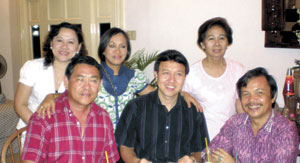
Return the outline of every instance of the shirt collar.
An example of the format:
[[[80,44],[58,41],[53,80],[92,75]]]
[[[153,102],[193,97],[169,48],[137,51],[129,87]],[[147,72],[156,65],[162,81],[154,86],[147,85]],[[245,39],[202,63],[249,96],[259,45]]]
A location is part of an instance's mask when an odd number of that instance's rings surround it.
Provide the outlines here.
[[[177,108],[183,108],[181,107],[182,105],[181,100],[180,99],[181,95],[179,92],[178,95],[176,103],[172,109],[171,108],[170,113],[171,111],[176,109]],[[159,97],[158,94],[158,87],[155,91],[155,98],[154,96],[155,100],[155,101],[157,104],[165,107],[161,102]]]
[[[106,71],[110,76],[113,75],[113,71],[105,62],[101,62],[101,67],[102,65],[103,69],[107,70]]]
[[[270,116],[268,120],[264,125],[264,127],[263,127],[265,131],[270,133],[272,128],[274,118],[275,114],[273,108]],[[245,118],[244,123],[245,126],[248,120],[249,119],[250,124],[251,122],[249,118],[249,115],[248,114]]]
[[[73,114],[72,110],[70,109],[69,100],[68,102],[68,97],[67,92],[68,94],[67,90],[61,95],[60,99],[63,101],[64,105],[63,111],[66,113],[71,113]],[[97,108],[94,106],[96,105],[93,101],[90,105],[90,108],[89,115],[94,116],[96,114]]]
[[[105,62],[101,62],[102,67],[106,70],[109,75],[110,76],[114,76],[114,72],[113,71]],[[125,70],[125,65],[124,67],[122,63],[121,65],[118,73],[118,76],[124,72]]]

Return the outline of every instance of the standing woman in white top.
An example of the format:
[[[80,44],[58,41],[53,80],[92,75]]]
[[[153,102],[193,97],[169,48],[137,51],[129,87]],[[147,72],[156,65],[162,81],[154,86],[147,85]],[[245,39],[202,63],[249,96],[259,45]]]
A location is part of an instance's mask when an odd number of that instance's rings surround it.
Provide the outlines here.
[[[83,36],[81,30],[76,26],[66,22],[61,23],[61,24],[54,26],[49,33],[43,46],[43,52],[44,58],[36,59],[28,61],[24,64],[20,71],[20,76],[14,100],[15,108],[16,113],[21,117],[17,126],[18,129],[26,126],[31,116],[36,110],[45,97],[47,95],[51,93],[59,93],[64,92],[65,89],[63,83],[63,79],[66,67],[72,58],[76,55],[86,55],[87,53],[85,48]]]
[[[205,115],[210,138],[211,141],[216,136],[227,119],[231,116],[237,113],[243,112],[237,94],[236,83],[245,71],[243,66],[239,63],[224,57],[227,47],[232,44],[233,39],[232,36],[232,29],[224,18],[217,17],[206,21],[199,27],[197,45],[202,49],[206,56],[205,58],[193,64],[190,69],[190,72],[185,81],[183,90],[191,94],[202,106]]]

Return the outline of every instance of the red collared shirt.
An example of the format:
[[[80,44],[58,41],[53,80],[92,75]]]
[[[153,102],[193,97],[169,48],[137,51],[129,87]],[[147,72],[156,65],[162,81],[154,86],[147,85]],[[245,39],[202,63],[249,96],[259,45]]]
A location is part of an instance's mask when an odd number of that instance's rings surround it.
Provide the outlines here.
[[[28,124],[26,139],[22,155],[22,160],[30,160],[36,162],[73,162],[85,162],[90,163],[97,162],[106,163],[105,150],[109,160],[109,162],[116,162],[119,158],[118,152],[113,133],[113,126],[108,114],[105,110],[93,103],[90,106],[90,111],[87,117],[85,131],[83,136],[81,136],[81,125],[70,109],[66,91],[56,102],[56,113],[52,115],[50,119],[48,118],[43,119],[38,117],[36,113],[32,115]]]

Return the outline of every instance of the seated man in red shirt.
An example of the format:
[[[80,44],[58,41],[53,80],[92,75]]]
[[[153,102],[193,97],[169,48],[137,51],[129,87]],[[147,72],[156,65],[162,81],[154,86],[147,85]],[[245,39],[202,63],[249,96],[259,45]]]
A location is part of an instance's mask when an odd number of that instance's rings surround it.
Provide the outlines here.
[[[25,162],[96,162],[116,162],[119,158],[117,149],[113,133],[113,126],[108,114],[105,110],[98,106],[93,102],[96,97],[102,83],[102,73],[100,65],[91,56],[75,57],[67,67],[65,74],[64,82],[66,90],[56,101],[56,113],[53,113],[50,118],[46,117],[45,119],[38,117],[36,113],[32,115],[28,124],[26,139],[21,159]]]

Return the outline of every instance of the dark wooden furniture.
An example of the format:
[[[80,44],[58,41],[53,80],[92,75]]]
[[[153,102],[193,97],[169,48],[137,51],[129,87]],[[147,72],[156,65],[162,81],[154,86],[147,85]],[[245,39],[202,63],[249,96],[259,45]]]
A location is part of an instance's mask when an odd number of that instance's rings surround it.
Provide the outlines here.
[[[21,157],[22,151],[21,138],[21,134],[25,131],[27,127],[25,127],[15,131],[7,140],[4,145],[1,154],[1,161],[2,163],[6,163],[7,155],[7,150],[9,150],[10,160],[10,162],[14,163],[16,162],[20,162],[20,160],[19,160]],[[19,150],[17,154],[18,156],[18,160],[14,157],[16,157],[13,150],[13,141],[16,139],[18,143],[18,148]]]
[[[296,8],[294,8],[295,0],[262,0],[262,30],[265,31],[265,47],[269,47],[290,48],[300,48],[300,43],[299,45],[298,39],[296,35],[295,30],[300,30],[300,26],[297,22],[299,19],[299,15]],[[288,2],[287,6],[284,5]]]

